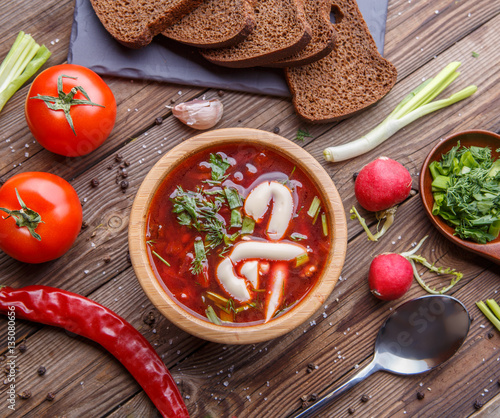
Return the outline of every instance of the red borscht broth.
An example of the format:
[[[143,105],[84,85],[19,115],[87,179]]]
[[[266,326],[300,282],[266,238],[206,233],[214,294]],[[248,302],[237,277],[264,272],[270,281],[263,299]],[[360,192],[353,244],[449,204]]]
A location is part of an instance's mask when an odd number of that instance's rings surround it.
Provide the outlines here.
[[[180,305],[204,319],[223,326],[265,323],[292,308],[312,289],[320,276],[327,260],[333,231],[329,231],[330,220],[319,192],[312,182],[300,168],[278,153],[249,144],[238,144],[209,148],[186,159],[165,178],[151,202],[146,227],[147,248],[151,265],[159,281]]]

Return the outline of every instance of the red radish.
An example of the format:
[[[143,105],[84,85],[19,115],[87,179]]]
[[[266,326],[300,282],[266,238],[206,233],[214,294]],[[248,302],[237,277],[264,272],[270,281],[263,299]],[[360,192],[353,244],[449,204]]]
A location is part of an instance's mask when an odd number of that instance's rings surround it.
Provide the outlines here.
[[[400,254],[390,253],[384,253],[377,256],[373,259],[370,266],[368,278],[371,291],[377,298],[384,300],[394,300],[404,295],[410,288],[414,277],[421,286],[428,292],[432,294],[443,294],[452,288],[464,275],[451,268],[438,267],[428,261],[422,256],[416,254],[427,237],[426,235],[412,250]],[[444,287],[440,291],[429,287],[423,280],[417,270],[415,263],[420,263],[430,271],[442,275],[450,275],[454,276],[449,285]]]
[[[372,293],[378,298],[384,300],[392,300],[400,298],[410,289],[413,279],[413,270],[410,261],[401,255],[393,253],[385,253],[377,256],[372,260],[369,271],[369,285]]]
[[[357,177],[355,183],[355,194],[358,201],[363,208],[369,211],[376,212],[388,209],[400,203],[407,198],[411,190],[412,180],[411,175],[405,167],[396,161],[386,157],[379,157],[362,168]]]
[[[377,241],[393,223],[397,205],[407,198],[411,190],[412,180],[411,176],[407,169],[398,162],[386,157],[380,157],[363,167],[356,178],[355,185],[355,194],[358,201],[363,208],[369,211],[377,212],[376,216],[379,221],[385,218],[385,221],[381,229],[374,234],[371,233],[364,219],[353,206],[350,212],[352,213],[351,219],[357,218],[367,234],[369,239],[373,241]]]

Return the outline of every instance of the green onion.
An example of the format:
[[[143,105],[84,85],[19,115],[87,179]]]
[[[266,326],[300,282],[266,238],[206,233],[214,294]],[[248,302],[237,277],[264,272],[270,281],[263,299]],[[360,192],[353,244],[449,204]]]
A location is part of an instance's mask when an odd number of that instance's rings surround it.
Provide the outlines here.
[[[495,300],[491,299],[487,299],[486,302],[488,306],[498,319],[500,320],[500,307]]]
[[[328,236],[328,225],[326,215],[325,213],[322,213],[321,217],[322,223],[322,228],[323,234],[325,237]]]
[[[49,50],[43,45],[38,45],[30,35],[20,31],[9,52],[0,66],[0,111],[16,91],[21,88],[24,83],[37,72],[40,67],[47,61],[51,54]]]
[[[305,235],[297,232],[295,232],[291,234],[290,237],[293,241],[299,241],[308,239],[308,236]]]
[[[500,320],[492,313],[488,307],[483,301],[478,301],[480,302],[476,302],[477,307],[478,307],[491,323],[496,327],[499,332],[500,330]]]
[[[323,153],[326,160],[334,162],[343,161],[363,154],[375,148],[401,129],[416,120],[428,114],[451,105],[468,97],[477,91],[477,87],[472,85],[454,94],[448,98],[431,102],[436,97],[458,77],[459,73],[456,71],[461,64],[460,62],[452,62],[441,71],[437,76],[432,79],[428,79],[403,99],[395,109],[389,114],[387,118],[376,127],[364,136],[352,142],[338,146],[326,148]]]
[[[295,267],[298,267],[308,262],[309,261],[309,257],[307,253],[304,253],[295,258],[295,262],[296,260]]]
[[[214,301],[215,302],[226,304],[230,301],[226,298],[214,292],[208,291],[206,293],[208,298]]]
[[[321,202],[317,195],[313,199],[313,200],[307,213],[310,217],[314,219],[317,215],[321,208]]]
[[[209,305],[206,310],[205,313],[209,321],[217,325],[221,325],[222,323],[220,319],[215,312],[212,306]]]
[[[239,228],[242,227],[242,217],[241,212],[237,209],[233,209],[231,212],[230,225],[231,227],[235,227]]]
[[[241,235],[248,235],[253,233],[254,232],[255,222],[252,218],[248,217],[244,217],[242,224],[241,233]]]
[[[448,176],[438,175],[433,181],[431,184],[432,191],[444,191],[447,189],[450,182],[450,178]]]
[[[233,188],[225,187],[224,190],[229,206],[230,210],[238,208],[242,206],[242,201],[240,196],[237,190]]]
[[[153,249],[152,253],[157,257],[165,264],[170,267],[170,264],[162,257],[155,251]]]

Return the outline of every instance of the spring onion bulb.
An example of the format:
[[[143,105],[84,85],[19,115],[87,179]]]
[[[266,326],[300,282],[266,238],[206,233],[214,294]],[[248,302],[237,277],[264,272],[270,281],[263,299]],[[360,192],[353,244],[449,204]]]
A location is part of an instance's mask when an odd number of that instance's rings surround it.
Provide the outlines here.
[[[367,134],[356,140],[339,146],[328,147],[323,151],[324,157],[327,161],[337,162],[346,160],[363,154],[372,150],[401,129],[421,117],[467,98],[477,91],[477,87],[473,85],[469,86],[445,99],[438,100],[433,102],[431,101],[435,98],[459,76],[459,73],[456,71],[461,64],[460,62],[452,62],[434,77],[425,81],[403,99],[399,104],[389,115],[385,120]]]
[[[9,52],[0,66],[0,112],[5,104],[20,87],[31,77],[32,77],[51,55],[50,51],[43,45],[38,45],[30,35],[20,31]]]

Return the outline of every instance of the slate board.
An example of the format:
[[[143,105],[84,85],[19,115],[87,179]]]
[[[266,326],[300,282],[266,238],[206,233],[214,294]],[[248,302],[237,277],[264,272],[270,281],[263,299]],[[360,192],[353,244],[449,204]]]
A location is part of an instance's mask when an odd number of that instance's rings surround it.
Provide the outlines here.
[[[133,79],[147,79],[175,84],[237,91],[285,97],[291,96],[281,69],[254,68],[246,69],[230,69],[214,65],[203,59],[196,49],[169,40],[162,36],[157,36],[149,46],[136,50],[127,48],[116,41],[107,33],[94,12],[89,0],[76,0],[67,62],[84,66],[102,75],[110,75]],[[380,51],[383,52],[388,0],[358,0],[358,6]]]

